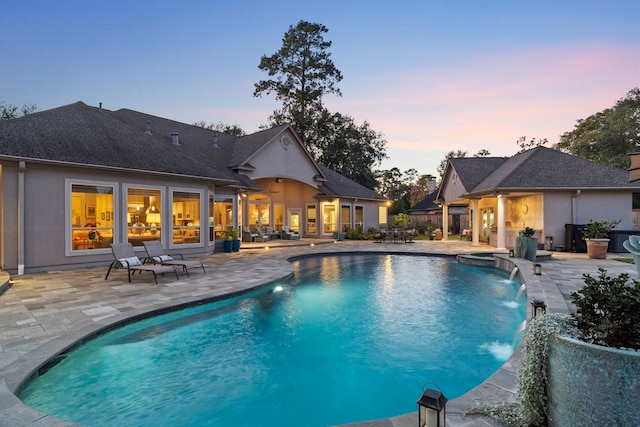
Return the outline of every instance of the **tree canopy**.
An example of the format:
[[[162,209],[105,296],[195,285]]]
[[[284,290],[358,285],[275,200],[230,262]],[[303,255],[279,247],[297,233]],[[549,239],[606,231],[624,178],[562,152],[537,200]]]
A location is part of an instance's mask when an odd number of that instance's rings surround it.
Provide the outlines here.
[[[374,170],[386,157],[386,141],[381,133],[374,131],[366,121],[358,125],[350,115],[328,112],[323,103],[323,96],[329,94],[342,95],[337,85],[343,78],[341,73],[330,58],[329,49],[332,43],[324,39],[324,35],[329,30],[323,25],[300,20],[295,26],[290,26],[283,38],[283,45],[276,53],[270,56],[263,55],[258,68],[268,73],[270,79],[262,80],[255,84],[254,96],[259,97],[263,94],[275,94],[277,100],[282,102],[282,107],[274,111],[269,118],[269,127],[287,124],[291,125],[315,160],[332,169],[369,188],[376,188],[376,179]]]
[[[24,104],[19,110],[19,107],[9,104],[0,101],[0,120],[5,120],[12,119],[31,114],[37,112],[38,108],[35,104],[30,105]]]
[[[630,163],[628,153],[639,151],[640,137],[640,88],[635,88],[631,90],[612,107],[596,113],[584,119],[579,119],[573,130],[562,135],[558,144],[560,149],[583,158],[596,161],[616,168],[627,169]]]
[[[229,125],[219,122],[215,123],[211,122],[207,124],[205,121],[195,121],[193,125],[218,132],[238,136],[243,136],[247,134],[240,126],[235,124]]]

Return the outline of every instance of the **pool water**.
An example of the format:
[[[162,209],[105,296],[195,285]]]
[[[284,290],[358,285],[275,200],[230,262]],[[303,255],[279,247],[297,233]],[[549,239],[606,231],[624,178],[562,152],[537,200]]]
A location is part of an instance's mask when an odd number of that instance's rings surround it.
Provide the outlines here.
[[[389,417],[415,411],[424,382],[435,382],[449,399],[460,396],[492,375],[513,352],[514,333],[525,317],[525,303],[513,303],[519,284],[508,280],[508,275],[499,271],[461,265],[451,258],[380,255],[345,255],[302,259],[294,263],[295,273],[291,280],[245,296],[183,310],[131,324],[97,338],[68,354],[63,360],[24,388],[19,397],[26,403],[53,415],[88,426],[188,426],[324,426]]]

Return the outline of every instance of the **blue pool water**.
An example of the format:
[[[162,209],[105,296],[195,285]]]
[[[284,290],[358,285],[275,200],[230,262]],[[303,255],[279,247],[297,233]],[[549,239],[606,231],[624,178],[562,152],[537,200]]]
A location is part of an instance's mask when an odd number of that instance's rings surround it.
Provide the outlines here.
[[[28,404],[49,413],[88,426],[297,426],[325,426],[388,417],[414,411],[424,382],[436,382],[448,398],[456,398],[488,378],[511,355],[514,333],[525,317],[525,303],[513,303],[519,286],[501,272],[461,265],[449,258],[380,255],[346,255],[305,259],[295,262],[295,275],[287,282],[249,295],[151,318],[117,329],[78,348],[26,387],[18,396]]]

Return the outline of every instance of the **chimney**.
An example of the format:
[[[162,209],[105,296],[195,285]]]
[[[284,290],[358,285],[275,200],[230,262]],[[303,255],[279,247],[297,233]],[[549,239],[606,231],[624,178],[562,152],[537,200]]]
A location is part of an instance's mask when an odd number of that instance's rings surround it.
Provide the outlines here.
[[[428,186],[428,194],[431,194],[437,190],[435,177],[431,177],[433,176],[429,177],[427,184]]]
[[[219,148],[218,139],[218,135],[216,131],[214,131],[213,138],[213,147],[215,148]]]
[[[146,124],[146,129],[144,133],[146,135],[150,135],[152,134],[151,129],[150,121],[147,121]]]
[[[177,132],[173,132],[172,135],[172,143],[175,145],[180,145],[179,138],[179,134]]]

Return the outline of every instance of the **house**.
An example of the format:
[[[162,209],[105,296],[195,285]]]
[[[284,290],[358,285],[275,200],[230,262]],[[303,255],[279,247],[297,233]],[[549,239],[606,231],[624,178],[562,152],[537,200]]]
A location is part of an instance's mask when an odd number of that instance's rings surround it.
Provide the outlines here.
[[[435,191],[424,198],[424,199],[417,203],[407,211],[412,220],[412,223],[417,224],[429,222],[433,227],[442,229],[443,223],[443,207],[436,201],[437,193]],[[455,234],[459,233],[463,230],[469,228],[469,210],[467,204],[451,204],[448,208],[448,228],[451,233]]]
[[[112,258],[109,243],[129,241],[140,251],[144,240],[159,239],[166,249],[178,249],[186,255],[199,256],[214,253],[216,245],[229,229],[260,228],[276,237],[285,225],[305,238],[331,238],[337,229],[378,227],[387,223],[387,200],[378,194],[316,163],[290,126],[282,126],[241,137],[219,133],[195,126],[126,109],[114,111],[77,102],[72,104],[0,123],[0,265],[12,274],[106,264]]]
[[[590,219],[621,219],[618,230],[631,232],[633,224],[632,195],[640,190],[640,182],[628,182],[628,172],[620,170],[545,147],[540,146],[507,158],[489,157],[451,158],[446,167],[436,201],[443,205],[443,229],[448,229],[449,208],[454,205],[465,204],[469,206],[472,225],[472,240],[475,245],[484,240],[499,249],[512,248],[519,231],[526,227],[534,228],[539,244],[552,243],[554,248],[559,247],[574,249],[573,232],[575,225],[587,224]]]

